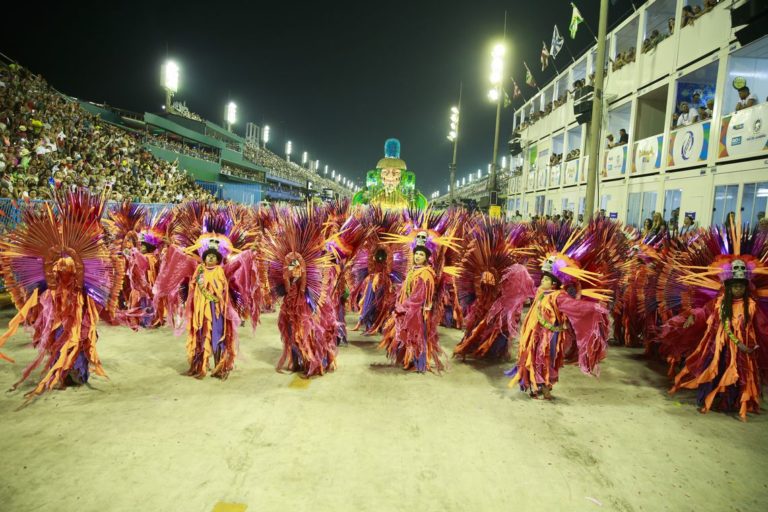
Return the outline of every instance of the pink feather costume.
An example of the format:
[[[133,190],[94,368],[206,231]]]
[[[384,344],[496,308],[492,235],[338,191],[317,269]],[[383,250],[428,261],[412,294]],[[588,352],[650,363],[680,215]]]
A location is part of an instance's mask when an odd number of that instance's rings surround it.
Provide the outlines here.
[[[0,347],[14,334],[22,322],[30,319],[33,332],[33,345],[40,355],[24,370],[14,389],[27,379],[33,370],[44,364],[39,383],[25,395],[30,399],[48,390],[88,382],[91,372],[106,377],[96,350],[98,318],[101,312],[114,313],[124,277],[123,260],[107,246],[101,219],[106,199],[102,196],[93,196],[83,188],[77,191],[54,196],[55,205],[45,204],[39,212],[24,211],[24,220],[0,245],[0,269],[19,312],[10,322],[8,331],[0,338]]]

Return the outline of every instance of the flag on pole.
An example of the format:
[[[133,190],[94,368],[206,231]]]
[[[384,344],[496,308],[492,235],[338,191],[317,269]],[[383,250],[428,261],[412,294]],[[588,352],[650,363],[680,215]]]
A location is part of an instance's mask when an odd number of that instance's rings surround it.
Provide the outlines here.
[[[571,2],[572,8],[573,6],[572,17],[569,26],[570,35],[572,39],[575,39],[577,30],[579,24],[583,22],[584,20],[580,12],[576,6]]]
[[[520,89],[518,85],[514,79],[512,79],[513,85],[513,99],[518,97],[522,94]]]
[[[561,50],[564,44],[564,39],[559,33],[558,27],[555,24],[552,39],[550,53],[553,59],[554,59]]]
[[[506,92],[507,91],[503,91],[504,97],[504,105],[503,103],[504,108],[505,108],[509,107],[512,103],[512,100]]]
[[[533,76],[526,62],[524,62],[524,64],[526,71],[526,76],[525,83],[531,87],[537,87],[537,85]]]
[[[543,44],[541,52],[541,59],[542,71],[543,71],[548,67],[550,54],[545,42],[541,43]]]

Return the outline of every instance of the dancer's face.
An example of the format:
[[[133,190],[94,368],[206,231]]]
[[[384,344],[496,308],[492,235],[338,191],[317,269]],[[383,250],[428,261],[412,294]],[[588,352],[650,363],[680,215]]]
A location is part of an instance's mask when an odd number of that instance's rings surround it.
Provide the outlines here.
[[[546,276],[546,275],[542,277],[541,284],[541,288],[545,290],[551,290],[553,287],[553,283],[552,279],[548,276]]]
[[[414,255],[413,260],[415,265],[423,265],[426,261],[426,255],[423,251],[418,251],[414,253]]]
[[[739,299],[743,298],[746,292],[746,285],[743,283],[735,283],[731,285],[731,291],[734,298]]]
[[[211,266],[217,265],[218,263],[218,259],[216,255],[211,253],[210,253],[205,256],[205,261],[206,265]]]

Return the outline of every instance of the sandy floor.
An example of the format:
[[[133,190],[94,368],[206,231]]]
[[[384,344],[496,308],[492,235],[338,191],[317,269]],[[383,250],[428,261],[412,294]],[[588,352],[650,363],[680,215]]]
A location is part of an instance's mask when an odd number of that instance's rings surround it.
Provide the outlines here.
[[[94,377],[91,386],[50,393],[27,407],[16,411],[32,381],[16,392],[0,394],[0,511],[181,511],[185,512],[306,510],[319,511],[557,511],[606,510],[629,511],[764,511],[768,502],[768,415],[752,417],[746,425],[723,413],[697,414],[690,393],[668,398],[662,367],[644,360],[637,351],[612,348],[599,380],[585,377],[573,366],[563,369],[554,402],[533,401],[517,390],[508,389],[502,372],[508,365],[471,365],[453,361],[443,376],[411,374],[389,367],[373,341],[353,334],[350,346],[342,348],[336,373],[309,381],[273,371],[281,350],[274,315],[266,315],[255,335],[242,328],[242,356],[234,373],[226,383],[210,378],[200,381],[179,375],[186,369],[183,342],[167,329],[137,333],[121,328],[102,327],[99,351],[110,381]],[[34,355],[27,335],[19,334],[5,346],[17,364],[0,364],[0,386],[8,389]],[[444,330],[442,340],[449,352],[459,339],[459,332]],[[4,327],[11,313],[6,311],[0,324]]]

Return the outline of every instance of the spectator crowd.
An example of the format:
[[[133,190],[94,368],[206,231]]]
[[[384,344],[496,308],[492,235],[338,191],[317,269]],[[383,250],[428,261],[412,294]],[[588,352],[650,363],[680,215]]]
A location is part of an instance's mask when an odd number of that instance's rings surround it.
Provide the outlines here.
[[[106,191],[112,200],[119,201],[126,199],[149,203],[168,203],[191,199],[212,200],[210,194],[195,184],[193,178],[174,163],[155,158],[143,146],[143,135],[120,129],[81,109],[78,102],[67,98],[50,87],[43,78],[16,64],[1,64],[0,69],[0,135],[2,142],[0,153],[0,198],[28,200],[51,198],[52,188],[85,186],[96,192]]]

